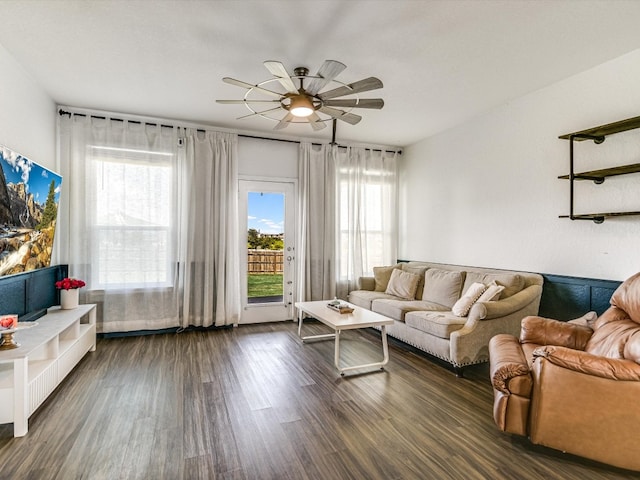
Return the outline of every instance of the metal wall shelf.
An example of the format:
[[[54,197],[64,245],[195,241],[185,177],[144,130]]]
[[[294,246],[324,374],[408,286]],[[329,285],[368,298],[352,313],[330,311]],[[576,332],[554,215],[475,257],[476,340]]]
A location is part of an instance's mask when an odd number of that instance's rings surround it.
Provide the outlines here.
[[[574,180],[590,180],[597,184],[602,184],[607,177],[636,173],[640,172],[640,164],[633,164],[588,171],[579,173],[575,173],[574,166],[574,141],[593,140],[595,144],[600,144],[604,142],[607,135],[618,133],[640,128],[640,117],[635,117],[629,119],[580,131],[560,136],[559,139],[568,139],[570,142],[570,174],[559,176],[558,179],[568,179],[570,182],[570,211],[569,215],[562,215],[558,218],[568,218],[572,220],[591,220],[598,224],[603,223],[606,218],[615,217],[640,215],[638,211],[582,214],[574,214]]]
[[[604,137],[613,134],[635,129],[640,128],[640,116],[592,128],[560,136],[559,139],[570,139],[571,136],[578,136],[577,141],[582,141],[592,139],[591,137]]]
[[[588,171],[574,174],[574,180],[591,180],[598,184],[604,183],[605,178],[613,176],[622,175],[640,172],[640,163],[633,164],[596,170]],[[568,174],[557,177],[560,179],[570,179],[570,175]]]

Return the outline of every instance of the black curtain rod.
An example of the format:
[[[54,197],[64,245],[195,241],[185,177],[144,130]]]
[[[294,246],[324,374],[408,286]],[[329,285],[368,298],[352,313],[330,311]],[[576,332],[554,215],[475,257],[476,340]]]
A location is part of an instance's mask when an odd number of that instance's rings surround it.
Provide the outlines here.
[[[236,134],[240,137],[264,140],[276,141],[301,144],[301,141],[274,138],[243,134]],[[59,109],[59,116],[68,115],[70,118],[72,115],[84,117],[88,116],[87,114],[70,112]],[[133,120],[128,120],[130,123],[141,124],[143,123],[150,126],[157,126],[157,123],[149,122],[144,122]],[[92,118],[105,120],[108,117],[97,115],[88,115]],[[109,117],[111,120],[115,121],[124,122],[124,119]],[[402,154],[402,151],[393,151],[385,150],[385,153],[395,153]],[[161,127],[170,128],[174,128],[174,125],[170,125],[160,124]],[[367,150],[383,152],[381,149],[364,148]],[[311,143],[315,146],[321,146],[321,143]],[[203,133],[207,130],[201,129],[196,130]],[[346,146],[338,145],[339,148],[347,148]]]

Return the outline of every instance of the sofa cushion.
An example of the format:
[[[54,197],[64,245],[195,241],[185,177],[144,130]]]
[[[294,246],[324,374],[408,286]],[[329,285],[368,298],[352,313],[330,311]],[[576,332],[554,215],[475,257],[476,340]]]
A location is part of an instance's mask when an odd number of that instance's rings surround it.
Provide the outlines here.
[[[418,275],[419,279],[418,284],[416,289],[415,300],[422,300],[422,296],[424,288],[425,273],[428,267],[424,266],[415,265],[408,263],[402,263],[401,268],[404,271]]]
[[[425,273],[425,283],[422,298],[423,301],[436,303],[444,306],[450,309],[460,297],[465,276],[463,271],[453,271],[430,268]]]
[[[623,356],[626,360],[631,360],[639,364],[640,364],[640,330],[635,332],[629,337],[624,349]]]
[[[478,299],[483,293],[486,289],[485,285],[481,283],[475,283],[470,286],[459,300],[453,305],[452,309],[452,313],[457,316],[462,317],[467,316],[472,306]]]
[[[394,269],[386,289],[385,293],[392,295],[408,300],[414,300],[417,286],[419,281],[418,275],[403,271],[400,269]]]
[[[415,311],[413,312],[407,312],[405,316],[405,324],[424,332],[442,338],[449,340],[451,333],[461,329],[465,324],[468,319],[456,316],[449,311]]]
[[[500,298],[507,298],[522,290],[525,284],[525,280],[521,275],[513,273],[494,273],[472,272],[467,272],[465,283],[463,290],[464,292],[473,283],[481,283],[488,285],[494,282],[505,287]]]
[[[411,301],[392,299],[377,299],[371,302],[371,310],[375,312],[398,321],[404,321],[406,313],[413,311],[429,310],[432,311],[449,311],[446,308],[438,304],[417,300]]]
[[[390,299],[397,300],[397,297],[390,295],[386,294],[383,292],[378,292],[367,290],[356,290],[349,293],[348,297],[348,301],[360,307],[371,310],[372,302],[377,299]]]
[[[612,296],[610,303],[628,314],[629,318],[637,323],[640,323],[640,271],[626,280],[618,287]]]
[[[375,292],[385,292],[389,281],[392,274],[393,270],[399,268],[398,264],[391,266],[387,266],[373,267],[373,270],[375,282]]]
[[[594,355],[615,359],[620,359],[624,358],[624,351],[628,341],[634,333],[640,331],[640,325],[629,318],[609,322],[597,327],[586,346],[585,351]]]
[[[584,350],[593,333],[591,328],[577,324],[536,316],[527,316],[521,320],[520,342],[523,344],[550,345],[561,346],[580,350]]]

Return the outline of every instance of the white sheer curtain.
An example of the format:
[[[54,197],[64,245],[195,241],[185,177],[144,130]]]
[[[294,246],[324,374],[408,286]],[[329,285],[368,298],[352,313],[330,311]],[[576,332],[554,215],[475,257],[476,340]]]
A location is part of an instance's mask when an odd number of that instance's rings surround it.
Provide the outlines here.
[[[183,218],[187,219],[190,228],[183,228],[182,242],[185,246],[184,268],[183,326],[221,326],[239,323],[241,311],[239,264],[237,145],[237,135],[210,131],[200,132],[188,129],[186,133],[185,170],[190,181],[188,200],[183,211]]]
[[[178,326],[180,309],[177,268],[177,245],[174,228],[178,213],[179,193],[175,182],[178,166],[176,129],[136,122],[73,115],[60,117],[59,140],[60,169],[63,179],[58,243],[62,261],[69,264],[71,276],[85,280],[87,286],[81,290],[81,301],[98,304],[98,330],[102,332],[160,329]]]
[[[70,275],[85,280],[88,285],[80,291],[82,302],[98,304],[98,330],[103,333],[161,329],[192,325],[200,326],[237,324],[240,313],[240,300],[237,219],[237,136],[207,131],[203,133],[141,122],[76,115],[59,117],[59,167],[63,182],[57,242],[62,262],[70,265]],[[179,136],[185,146],[179,148]]]
[[[335,245],[335,153],[338,147],[327,145],[314,146],[307,142],[301,142],[299,149],[299,235],[300,243],[297,249],[298,255],[298,300],[305,301],[332,299],[336,294]]]
[[[339,148],[335,156],[336,164],[337,243],[336,254],[337,280],[337,296],[345,299],[349,291],[355,289],[360,276],[373,274],[373,266],[395,264],[397,257],[397,153],[353,147]]]

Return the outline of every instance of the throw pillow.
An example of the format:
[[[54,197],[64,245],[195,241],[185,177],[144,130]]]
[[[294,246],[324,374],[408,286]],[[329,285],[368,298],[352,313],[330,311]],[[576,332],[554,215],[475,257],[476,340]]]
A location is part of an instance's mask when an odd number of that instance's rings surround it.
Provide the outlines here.
[[[414,274],[418,275],[419,279],[418,285],[416,290],[415,299],[418,300],[422,300],[422,296],[424,288],[425,273],[428,268],[429,267],[412,265],[405,263],[403,263],[401,267],[403,271]]]
[[[386,294],[392,295],[409,300],[413,300],[415,297],[416,289],[418,284],[419,278],[417,275],[397,269],[393,269],[388,285],[385,291]]]
[[[430,268],[425,273],[425,283],[422,297],[422,301],[433,302],[446,307],[451,308],[460,297],[464,280],[464,272],[460,271],[452,271]]]
[[[477,302],[481,302],[496,301],[500,299],[502,293],[505,289],[505,287],[501,285],[497,285],[495,282],[491,282],[477,300]]]
[[[467,290],[463,296],[453,305],[452,309],[452,313],[457,316],[462,317],[467,316],[472,306],[478,299],[486,289],[485,285],[481,283],[473,283]]]
[[[373,267],[373,270],[375,282],[375,292],[385,292],[392,273],[395,269],[399,268],[397,264],[392,266]]]

